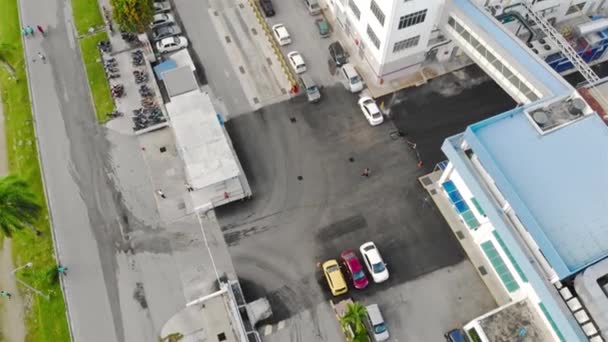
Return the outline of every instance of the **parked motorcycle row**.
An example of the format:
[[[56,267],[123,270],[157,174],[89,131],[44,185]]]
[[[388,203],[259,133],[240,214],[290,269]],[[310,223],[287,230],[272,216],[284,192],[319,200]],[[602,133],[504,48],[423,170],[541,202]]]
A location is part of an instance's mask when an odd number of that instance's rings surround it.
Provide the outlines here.
[[[166,119],[162,112],[162,111],[158,106],[150,108],[140,108],[133,111],[133,117],[132,119],[134,124],[133,129],[134,131],[138,131],[160,123],[166,122]]]
[[[140,103],[141,107],[132,111],[133,130],[136,132],[167,121],[161,108],[162,104],[158,100],[152,86],[147,85],[150,80],[154,81],[149,72],[144,53],[141,49],[130,52],[131,62],[133,68],[132,72],[135,84],[139,86],[138,90],[140,97]],[[123,97],[127,94],[124,83],[113,83],[112,79],[120,77],[117,59],[108,55],[113,50],[109,42],[100,42],[99,47],[102,52],[102,60],[107,79],[110,84],[111,94],[115,100]],[[123,39],[129,43],[134,42],[140,42],[136,34],[121,33]],[[116,110],[106,115],[109,119],[119,118],[124,116],[123,112]]]

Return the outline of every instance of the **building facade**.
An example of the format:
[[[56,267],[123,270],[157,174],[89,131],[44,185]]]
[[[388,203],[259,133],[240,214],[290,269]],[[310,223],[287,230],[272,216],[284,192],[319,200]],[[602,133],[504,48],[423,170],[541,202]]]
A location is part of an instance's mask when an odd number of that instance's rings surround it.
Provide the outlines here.
[[[364,59],[375,76],[375,80],[365,80],[381,83],[416,73],[427,65],[435,63],[448,63],[461,53],[457,44],[449,39],[440,29],[442,21],[446,20],[446,5],[452,0],[326,0],[328,8],[336,18],[336,22],[357,47],[359,55]],[[536,12],[541,14],[552,23],[558,26],[575,18],[603,15],[608,6],[608,2],[604,0],[575,1],[569,0],[534,0],[532,7]],[[536,30],[526,20],[520,5],[520,1],[504,0],[472,0],[503,22],[509,30],[526,40],[531,36],[528,29]],[[552,47],[548,49],[536,49],[543,59],[551,56],[552,66],[560,72],[571,70],[573,66],[560,58],[556,49]],[[588,46],[574,46],[578,50],[592,60],[608,58],[608,54],[603,54],[603,47],[600,54],[589,55]],[[572,26],[562,27],[564,32],[572,31]],[[558,61],[564,62],[558,68]],[[598,43],[591,40],[590,44]]]

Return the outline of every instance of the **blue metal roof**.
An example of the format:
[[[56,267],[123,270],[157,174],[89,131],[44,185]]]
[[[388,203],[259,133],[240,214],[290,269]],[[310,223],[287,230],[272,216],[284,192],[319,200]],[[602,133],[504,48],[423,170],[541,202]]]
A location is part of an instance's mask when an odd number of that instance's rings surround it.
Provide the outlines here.
[[[501,24],[470,0],[453,0],[451,5],[465,15],[461,18],[469,25],[474,27],[473,31],[478,34],[483,32],[485,36],[491,38],[487,42],[492,48],[501,52],[501,57],[505,59],[536,86],[544,86],[549,89],[553,95],[561,94],[567,91],[571,90],[571,86],[566,82],[546,64],[536,58],[529,49],[524,46],[522,42],[507,31]]]
[[[522,110],[518,108],[470,126],[465,133],[465,138],[502,193],[532,236],[559,277],[563,279],[608,256],[608,128],[596,114],[591,115],[543,136],[534,127]]]

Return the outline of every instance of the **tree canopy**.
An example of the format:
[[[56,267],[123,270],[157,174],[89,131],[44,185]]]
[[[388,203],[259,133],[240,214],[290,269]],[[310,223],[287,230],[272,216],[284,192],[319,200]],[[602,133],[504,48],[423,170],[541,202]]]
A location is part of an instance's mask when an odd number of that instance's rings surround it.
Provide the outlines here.
[[[0,230],[6,237],[11,237],[14,232],[22,229],[31,227],[37,220],[41,214],[42,208],[36,197],[31,191],[28,184],[22,179],[14,175],[11,175],[0,179]]]
[[[340,320],[343,326],[350,326],[353,331],[354,335],[350,340],[352,342],[368,342],[369,340],[368,333],[364,323],[364,320],[367,314],[366,308],[361,303],[355,302],[347,305],[347,310]]]
[[[153,4],[153,0],[111,0],[112,12],[112,16],[114,20],[119,26],[121,31],[143,33],[148,27],[151,22],[154,15]]]

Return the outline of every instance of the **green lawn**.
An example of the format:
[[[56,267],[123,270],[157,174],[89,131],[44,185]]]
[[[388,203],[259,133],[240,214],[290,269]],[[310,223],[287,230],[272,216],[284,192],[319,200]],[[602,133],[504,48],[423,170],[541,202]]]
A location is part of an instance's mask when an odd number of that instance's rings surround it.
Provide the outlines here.
[[[75,24],[76,28],[79,35],[84,35],[92,27],[96,28],[104,24],[104,23],[97,0],[72,0],[73,18],[74,16]]]
[[[97,42],[108,39],[108,35],[104,31],[96,34],[80,39],[80,43],[83,61],[86,69],[89,86],[92,93],[97,118],[99,122],[105,122],[107,119],[107,113],[114,111],[114,103],[110,91],[108,82],[105,75],[105,71],[102,63],[99,49],[97,47]]]
[[[16,79],[4,68],[0,66],[0,88],[2,92],[9,165],[11,172],[23,176],[31,185],[33,190],[39,197],[41,202],[46,206],[39,164],[31,111],[20,33],[16,0],[0,0],[0,45],[8,46],[4,57],[15,70]],[[46,293],[53,293],[49,301],[33,295],[26,309],[27,341],[46,342],[69,341],[70,337],[65,312],[65,304],[59,285],[50,283],[46,276],[47,271],[55,267],[53,244],[46,209],[41,220],[35,227],[42,232],[42,236],[37,237],[30,231],[20,232],[13,237],[13,257],[18,266],[29,261],[33,262],[34,267],[27,272],[19,273],[20,277]],[[24,295],[31,296],[29,291],[23,290]]]

